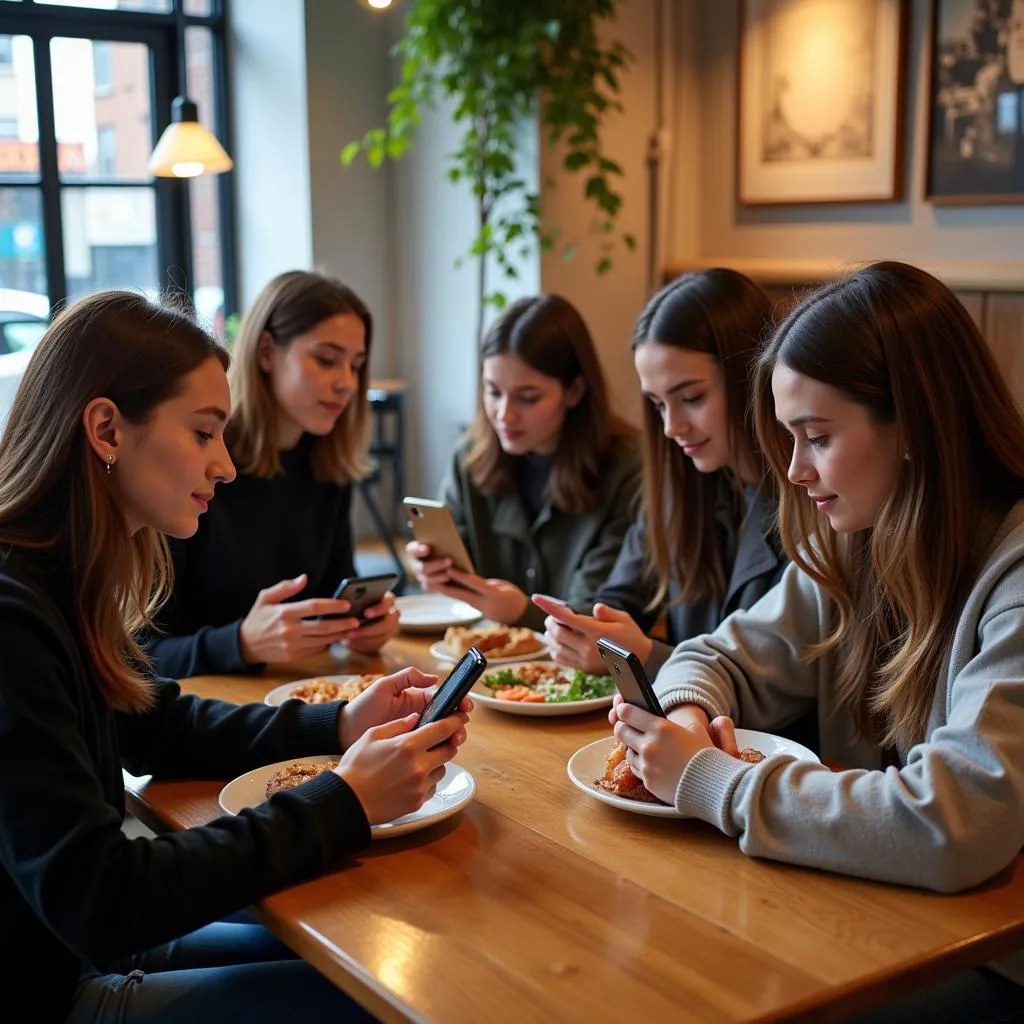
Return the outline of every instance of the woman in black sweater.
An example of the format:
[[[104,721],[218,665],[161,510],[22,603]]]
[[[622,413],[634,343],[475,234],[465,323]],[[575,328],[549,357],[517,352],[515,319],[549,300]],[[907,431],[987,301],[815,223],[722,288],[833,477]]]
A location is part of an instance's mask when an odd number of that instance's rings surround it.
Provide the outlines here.
[[[252,923],[205,927],[277,890],[333,868],[370,840],[370,826],[420,807],[464,736],[463,714],[412,732],[432,680],[410,669],[383,680],[349,705],[236,706],[183,695],[171,680],[153,680],[132,630],[148,621],[165,583],[168,561],[162,533],[184,538],[192,534],[216,487],[235,476],[221,433],[228,413],[227,354],[189,320],[129,292],[107,292],[81,301],[56,318],[28,365],[0,444],[0,873],[0,988],[30,1001],[34,1021],[277,1020],[287,1013],[310,1019],[343,1019],[358,1012],[346,998]],[[303,755],[341,753],[337,769],[236,816],[151,840],[126,838],[121,828],[126,806],[121,768],[158,777],[229,778],[265,764]]]
[[[262,290],[243,322],[234,346],[230,380],[233,408],[225,434],[239,477],[224,489],[192,538],[171,542],[175,574],[174,589],[145,644],[159,673],[176,679],[199,674],[259,671],[268,663],[288,662],[318,652],[339,640],[356,652],[372,653],[398,632],[398,617],[391,594],[369,610],[367,626],[346,615],[349,605],[331,598],[342,578],[355,575],[350,520],[351,484],[366,472],[368,362],[372,338],[372,317],[363,302],[344,284],[319,274],[295,271],[279,275]]]

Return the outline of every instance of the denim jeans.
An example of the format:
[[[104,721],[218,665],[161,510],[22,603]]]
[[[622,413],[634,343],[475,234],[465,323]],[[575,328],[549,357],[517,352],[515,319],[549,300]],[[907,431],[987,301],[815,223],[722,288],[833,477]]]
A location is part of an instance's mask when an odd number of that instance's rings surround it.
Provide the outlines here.
[[[844,1024],[1022,1024],[1024,1020],[1024,988],[985,968],[979,968],[943,980],[875,1010],[848,1019]]]
[[[237,1021],[254,1024],[295,1020],[328,1020],[345,1024],[367,1024],[376,1020],[260,925],[241,917],[209,925],[168,944],[137,954],[104,969],[88,968],[83,971],[66,1024],[208,1024]]]

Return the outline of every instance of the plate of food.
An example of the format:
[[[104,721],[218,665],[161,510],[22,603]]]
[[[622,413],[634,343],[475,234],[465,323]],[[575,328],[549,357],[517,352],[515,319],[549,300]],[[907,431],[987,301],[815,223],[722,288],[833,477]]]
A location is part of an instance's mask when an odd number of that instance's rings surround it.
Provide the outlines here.
[[[652,794],[632,772],[625,758],[625,747],[612,736],[591,743],[577,751],[569,760],[567,769],[570,780],[585,793],[611,806],[643,815],[677,818],[683,817],[673,806],[667,805]],[[808,748],[794,741],[768,733],[737,728],[735,732],[741,760],[757,763],[777,754],[784,754],[820,764],[820,759]]]
[[[494,670],[487,670],[472,691],[473,700],[481,705],[515,715],[544,717],[575,714],[608,708],[612,703],[615,687],[609,675],[591,675],[547,661],[536,660],[506,664]]]
[[[236,814],[245,809],[261,804],[280,791],[293,788],[313,778],[321,772],[334,770],[338,763],[338,757],[326,755],[300,758],[264,766],[242,775],[227,784],[219,794],[219,804],[226,813]],[[475,792],[476,784],[472,774],[450,761],[445,767],[445,775],[437,786],[435,794],[416,811],[386,823],[371,826],[373,839],[394,837],[424,828],[453,815],[471,800]]]
[[[275,687],[264,697],[264,703],[271,706],[279,706],[289,699],[298,699],[314,704],[353,699],[375,681],[380,675],[350,675],[329,675],[298,680]]]
[[[527,628],[493,624],[479,627],[452,627],[447,630],[443,640],[433,644],[429,649],[431,655],[440,661],[457,662],[473,645],[486,657],[489,665],[505,664],[542,657],[548,653],[542,634]]]
[[[480,611],[465,601],[449,598],[443,595],[430,593],[398,597],[394,602],[399,612],[399,621],[400,629],[409,633],[431,633],[442,632],[450,627],[467,626],[480,620],[484,616]]]

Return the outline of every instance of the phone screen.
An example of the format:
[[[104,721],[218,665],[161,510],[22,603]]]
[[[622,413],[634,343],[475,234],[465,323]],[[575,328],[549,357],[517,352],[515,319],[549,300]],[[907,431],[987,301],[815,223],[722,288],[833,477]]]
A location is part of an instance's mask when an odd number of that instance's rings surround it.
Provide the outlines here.
[[[416,728],[444,718],[454,713],[462,699],[466,695],[483,672],[487,664],[486,659],[475,647],[471,647],[450,672],[422,713]]]

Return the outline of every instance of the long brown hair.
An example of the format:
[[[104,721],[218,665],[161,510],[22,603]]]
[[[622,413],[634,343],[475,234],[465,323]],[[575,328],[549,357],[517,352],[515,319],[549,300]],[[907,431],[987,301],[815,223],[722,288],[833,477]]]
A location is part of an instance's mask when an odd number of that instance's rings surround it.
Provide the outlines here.
[[[647,570],[659,585],[651,607],[662,603],[673,578],[681,585],[680,603],[697,603],[711,598],[723,600],[728,576],[715,514],[723,474],[735,492],[734,513],[737,527],[744,512],[740,467],[755,464],[760,471],[761,485],[774,491],[770,473],[755,444],[750,404],[751,374],[761,336],[772,320],[772,303],[766,293],[747,277],[731,269],[717,268],[683,275],[655,293],[638,319],[634,334],[633,351],[643,344],[665,345],[713,355],[720,367],[725,393],[731,465],[710,474],[701,473],[675,442],[665,437],[661,417],[651,402],[645,402],[643,416],[644,478],[644,514],[648,537]]]
[[[579,312],[568,300],[556,294],[544,294],[512,303],[488,330],[481,347],[481,362],[490,357],[505,354],[514,355],[535,370],[560,382],[566,388],[580,377],[586,389],[580,401],[566,412],[547,485],[547,495],[553,506],[572,514],[583,514],[598,505],[608,454],[621,440],[635,436],[633,428],[611,411],[605,382],[589,330]],[[483,493],[498,494],[510,493],[516,489],[515,457],[504,452],[483,408],[482,386],[477,416],[469,431],[470,446],[465,465],[474,485]]]
[[[808,296],[785,320],[759,361],[755,411],[759,441],[780,483],[780,529],[791,559],[834,599],[837,611],[834,629],[824,641],[804,653],[812,658],[831,653],[837,657],[836,691],[839,706],[852,714],[859,737],[887,744],[922,740],[942,667],[949,653],[962,605],[980,567],[986,520],[1024,497],[1024,420],[985,342],[965,308],[945,285],[920,269],[897,262],[882,262],[867,267]],[[901,459],[895,485],[871,529],[847,535],[835,534],[801,488],[786,479],[793,443],[775,420],[771,373],[778,364],[835,388],[847,399],[862,405],[878,424],[896,424],[909,459]]]
[[[367,473],[369,360],[373,331],[372,315],[361,299],[342,282],[318,273],[292,270],[278,275],[262,289],[243,320],[233,348],[233,361],[229,376],[233,410],[225,435],[239,473],[272,478],[282,470],[275,436],[276,404],[266,372],[259,365],[259,343],[266,332],[277,346],[286,347],[298,336],[311,331],[323,321],[340,314],[354,314],[364,324],[366,359],[359,372],[356,392],[328,435],[313,439],[310,459],[315,478],[340,484],[363,477]]]
[[[122,710],[142,709],[151,702],[151,690],[141,671],[148,661],[132,634],[147,625],[169,586],[169,559],[165,538],[154,529],[142,528],[132,535],[100,461],[88,444],[81,419],[85,406],[98,396],[111,400],[128,423],[144,424],[157,405],[181,392],[183,377],[212,357],[228,368],[228,353],[186,316],[128,291],[106,291],[81,300],[56,317],[32,355],[18,389],[0,443],[0,545],[46,553],[48,560],[66,579],[79,633],[96,682],[110,707]]]

